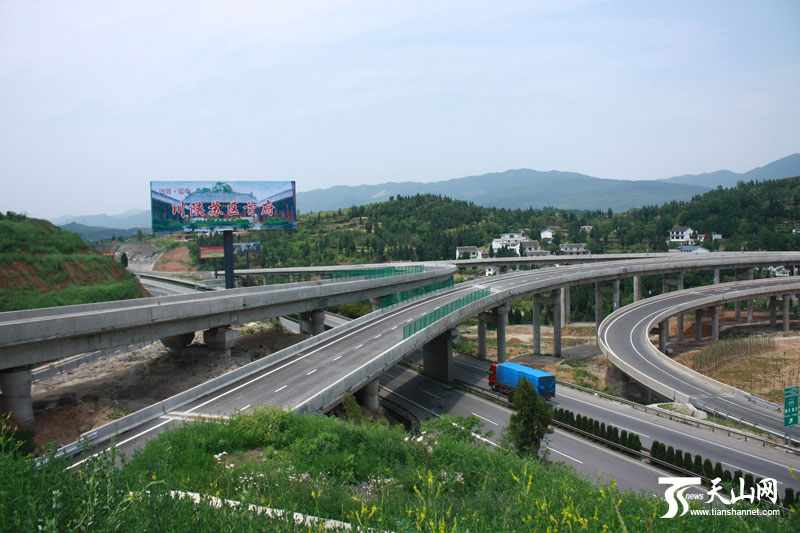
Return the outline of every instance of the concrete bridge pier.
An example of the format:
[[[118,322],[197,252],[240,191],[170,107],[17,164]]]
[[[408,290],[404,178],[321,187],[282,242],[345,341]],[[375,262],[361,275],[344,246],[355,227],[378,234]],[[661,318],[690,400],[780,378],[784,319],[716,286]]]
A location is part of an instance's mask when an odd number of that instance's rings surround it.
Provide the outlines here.
[[[720,283],[720,270],[719,268],[715,268],[713,272],[714,277],[713,278],[713,284],[715,284],[715,285]]]
[[[381,309],[381,298],[379,297],[374,297],[369,299],[372,306],[372,312],[377,311]]]
[[[22,431],[33,431],[35,424],[31,394],[32,375],[29,367],[16,367],[0,371],[0,389],[3,393],[0,397],[0,411],[10,413],[13,420]]]
[[[633,301],[638,302],[641,298],[641,281],[640,276],[633,276],[632,280],[633,284]]]
[[[488,317],[488,313],[480,313],[478,316],[478,357],[482,359],[487,359],[486,338],[486,326]]]
[[[704,311],[698,308],[695,312],[695,342],[702,342],[702,332]]]
[[[493,311],[495,315],[497,330],[497,362],[501,363],[506,361],[506,330],[508,323],[508,316],[510,309],[509,304],[502,304],[494,309]]]
[[[565,326],[570,323],[571,307],[571,303],[570,298],[571,294],[571,286],[567,285],[561,289],[561,308],[562,322]]]
[[[379,413],[382,411],[380,406],[379,395],[379,378],[374,378],[358,391],[357,396],[358,399],[363,406],[375,413]]]
[[[423,347],[423,373],[428,376],[441,381],[448,382],[452,380],[453,374],[452,370],[453,362],[452,341],[458,337],[458,329],[451,329],[439,335],[425,344]]]
[[[205,345],[210,349],[215,350],[225,350],[229,356],[231,350],[235,345],[240,334],[229,326],[220,326],[222,327],[213,328],[204,331],[203,337]]]
[[[719,339],[719,316],[720,306],[715,306],[711,309],[712,321],[712,342],[717,342]]]
[[[299,314],[300,321],[299,324],[300,334],[317,335],[324,332],[325,310],[320,309],[311,311],[303,312]]]
[[[659,327],[659,349],[662,353],[666,353],[667,345],[669,338],[669,317],[660,322]]]
[[[192,343],[196,332],[189,332],[187,333],[159,338],[162,344],[172,352],[176,353],[188,346]]]
[[[776,298],[774,295],[769,297],[770,327],[774,329],[777,328],[777,317],[776,302]]]
[[[541,308],[543,304],[553,304],[553,297],[546,297],[542,294],[534,294],[532,302],[532,315],[533,337],[532,341],[533,347],[533,355],[541,355]]]
[[[783,331],[787,333],[790,329],[790,317],[791,299],[791,295],[783,295]]]
[[[599,326],[603,319],[603,294],[608,293],[612,294],[614,310],[619,309],[620,297],[620,283],[618,279],[617,280],[613,280],[612,287],[605,287],[602,282],[595,282],[595,305],[596,331],[599,330]]]

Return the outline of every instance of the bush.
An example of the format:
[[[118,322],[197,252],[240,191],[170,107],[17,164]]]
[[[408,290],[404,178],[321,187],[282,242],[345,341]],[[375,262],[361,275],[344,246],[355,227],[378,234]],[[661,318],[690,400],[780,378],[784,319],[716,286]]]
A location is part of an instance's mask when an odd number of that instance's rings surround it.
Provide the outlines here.
[[[659,443],[658,458],[663,461],[665,459],[666,455],[666,451],[667,449],[665,444],[663,443]]]
[[[754,481],[754,477],[751,473],[747,473],[744,477],[745,482],[744,485],[745,487],[745,491],[749,492],[750,487],[755,487]]]
[[[680,449],[676,449],[672,463],[674,466],[682,468],[683,467],[684,455],[682,450]]]
[[[669,464],[673,464],[675,457],[675,452],[672,446],[669,446],[667,449],[664,460]]]
[[[722,482],[725,483],[731,483],[733,478],[732,474],[729,470],[725,469],[723,472],[722,477]]]
[[[693,464],[692,469],[693,472],[698,475],[702,475],[703,473],[703,462],[702,457],[698,454],[699,455],[695,455]]]
[[[683,468],[688,471],[693,471],[693,461],[692,454],[689,452],[684,452],[683,463]]]
[[[650,448],[650,453],[651,457],[658,459],[659,459],[659,448],[660,444],[658,440],[653,440],[653,441]]]
[[[714,474],[714,470],[713,465],[710,460],[711,459],[706,459],[703,463],[703,475],[707,478],[713,478]]]
[[[793,488],[787,486],[782,502],[783,506],[787,508],[792,508],[795,503],[795,496]]]
[[[720,462],[717,462],[714,467],[713,474],[713,478],[717,478],[722,479],[724,471],[724,470]]]

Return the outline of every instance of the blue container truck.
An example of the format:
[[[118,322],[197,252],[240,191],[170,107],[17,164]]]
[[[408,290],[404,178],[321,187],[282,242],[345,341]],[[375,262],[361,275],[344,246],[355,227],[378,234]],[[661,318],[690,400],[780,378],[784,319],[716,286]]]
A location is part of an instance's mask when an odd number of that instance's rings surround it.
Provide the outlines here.
[[[556,381],[554,376],[547,372],[540,370],[513,363],[491,364],[488,380],[490,387],[494,390],[503,392],[509,394],[515,390],[520,379],[527,379],[534,387],[539,395],[545,398],[551,398],[555,396],[555,391]]]

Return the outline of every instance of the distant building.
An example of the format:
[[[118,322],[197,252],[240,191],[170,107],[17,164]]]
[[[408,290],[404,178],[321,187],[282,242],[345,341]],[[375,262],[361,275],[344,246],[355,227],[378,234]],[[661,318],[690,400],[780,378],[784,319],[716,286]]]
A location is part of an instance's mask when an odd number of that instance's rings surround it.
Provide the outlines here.
[[[678,244],[687,245],[694,245],[694,240],[692,237],[694,230],[690,227],[676,226],[669,230],[669,242]]]
[[[560,245],[560,251],[561,255],[569,255],[573,256],[580,255],[588,255],[589,253],[586,243],[566,243]]]
[[[698,246],[692,245],[688,245],[680,248],[680,252],[687,253],[696,253],[694,254],[710,253],[708,249]]]
[[[721,240],[723,236],[719,233],[712,232],[709,234],[699,234],[698,237],[698,241],[701,242],[705,242],[709,237],[712,241],[717,240]]]
[[[542,250],[541,246],[539,242],[534,240],[524,240],[520,245],[520,255],[522,256],[529,257],[543,255],[549,255],[549,251]]]
[[[495,253],[504,247],[514,251],[518,255],[520,255],[520,244],[527,239],[520,233],[503,233],[499,239],[493,239],[491,246]]]
[[[482,258],[482,254],[481,250],[478,250],[476,246],[462,246],[456,248],[456,260],[461,259],[463,254],[468,254],[469,259],[478,259]]]
[[[558,232],[563,232],[559,226],[550,226],[540,232],[540,239],[547,239],[552,240]]]
[[[586,233],[588,236],[591,232],[593,228],[593,226],[591,225],[583,225],[585,226],[581,226],[581,229],[586,232]]]

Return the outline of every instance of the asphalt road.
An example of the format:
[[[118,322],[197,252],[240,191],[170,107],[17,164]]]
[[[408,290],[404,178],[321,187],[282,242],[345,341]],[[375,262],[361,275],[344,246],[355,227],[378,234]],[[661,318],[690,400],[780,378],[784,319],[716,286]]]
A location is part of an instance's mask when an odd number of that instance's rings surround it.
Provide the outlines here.
[[[702,403],[724,413],[753,422],[780,432],[784,432],[783,414],[735,395],[720,386],[715,386],[706,380],[699,379],[695,373],[687,369],[682,371],[669,363],[667,356],[655,350],[648,338],[647,326],[656,315],[671,307],[711,295],[724,294],[730,289],[723,284],[672,293],[662,298],[644,300],[619,309],[601,333],[604,341],[620,359],[639,369],[650,377],[665,385],[690,397],[693,403]],[[752,282],[737,282],[737,288],[765,287],[763,279]],[[776,286],[786,282],[781,278],[775,278],[770,284]]]

